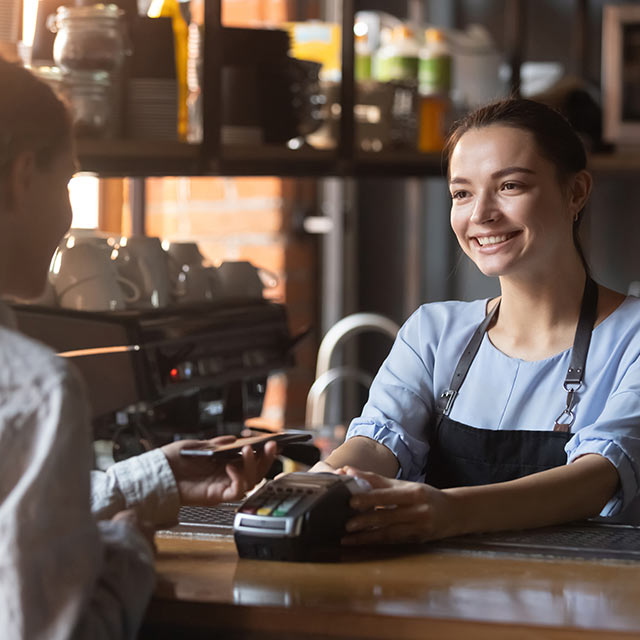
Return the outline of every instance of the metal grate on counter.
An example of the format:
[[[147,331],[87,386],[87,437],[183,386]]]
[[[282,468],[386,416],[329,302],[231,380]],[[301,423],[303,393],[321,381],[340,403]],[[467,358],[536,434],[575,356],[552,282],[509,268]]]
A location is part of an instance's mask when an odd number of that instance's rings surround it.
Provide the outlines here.
[[[435,546],[444,550],[461,550],[482,553],[510,554],[593,559],[612,559],[640,561],[640,527],[625,525],[616,525],[592,523],[582,523],[521,531],[467,535],[438,542]]]
[[[224,535],[232,535],[233,531],[233,523],[239,503],[223,503],[214,507],[195,507],[189,506],[180,508],[178,519],[179,524],[177,528],[183,531],[189,530],[213,533]]]

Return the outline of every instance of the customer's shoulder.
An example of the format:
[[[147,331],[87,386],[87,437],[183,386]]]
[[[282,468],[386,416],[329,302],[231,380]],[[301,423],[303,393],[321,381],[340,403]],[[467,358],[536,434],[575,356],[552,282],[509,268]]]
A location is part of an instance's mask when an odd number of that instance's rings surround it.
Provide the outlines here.
[[[35,381],[51,384],[59,384],[72,375],[70,365],[62,358],[58,357],[51,348],[13,329],[0,326],[0,387],[13,387],[31,384]]]

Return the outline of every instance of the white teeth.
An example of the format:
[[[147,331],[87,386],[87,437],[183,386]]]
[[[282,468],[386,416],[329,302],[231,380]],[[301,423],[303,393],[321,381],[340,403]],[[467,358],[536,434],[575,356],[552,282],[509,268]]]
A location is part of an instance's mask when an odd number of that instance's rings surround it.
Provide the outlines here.
[[[478,237],[476,238],[481,247],[482,246],[497,244],[503,242],[507,240],[509,236],[507,235],[501,235],[499,236]]]

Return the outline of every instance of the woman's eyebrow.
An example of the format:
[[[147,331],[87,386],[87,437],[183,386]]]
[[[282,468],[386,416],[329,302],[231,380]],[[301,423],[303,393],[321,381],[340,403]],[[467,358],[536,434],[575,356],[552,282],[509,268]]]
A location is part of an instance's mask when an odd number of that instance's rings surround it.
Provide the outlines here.
[[[471,182],[467,179],[462,177],[454,177],[449,180],[449,184],[468,184]]]
[[[536,172],[530,169],[525,167],[515,166],[510,166],[495,172],[490,176],[494,179],[504,177],[513,173],[518,173],[535,174]]]
[[[511,166],[499,170],[491,174],[491,179],[498,179],[514,173],[523,173],[535,175],[536,172],[526,167],[515,166]],[[470,184],[470,180],[463,177],[456,176],[449,180],[449,184]]]

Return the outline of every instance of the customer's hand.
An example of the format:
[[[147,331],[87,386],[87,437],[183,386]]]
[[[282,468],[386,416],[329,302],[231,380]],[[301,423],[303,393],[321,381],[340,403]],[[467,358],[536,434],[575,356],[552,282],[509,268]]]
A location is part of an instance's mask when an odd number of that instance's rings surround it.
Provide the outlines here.
[[[348,545],[392,543],[416,543],[443,538],[454,534],[455,513],[452,498],[449,494],[426,484],[387,478],[374,473],[360,471],[351,467],[344,467],[341,472],[364,479],[371,485],[372,490],[354,495],[351,499],[351,506],[361,513],[348,520],[346,527],[348,532],[341,542]]]
[[[236,461],[220,461],[203,457],[188,457],[179,455],[182,448],[208,448],[212,445],[230,444],[235,441],[235,436],[221,436],[210,440],[186,440],[174,442],[162,448],[174,474],[179,491],[181,503],[187,505],[211,505],[240,499],[264,477],[274,461],[277,451],[277,443],[268,441],[262,451],[256,454],[251,447],[245,446]]]
[[[141,520],[135,510],[131,509],[127,509],[117,513],[112,517],[112,521],[117,522],[125,522],[129,525],[137,530],[146,540],[155,554],[157,550],[155,545],[155,541],[154,537],[155,533],[155,527],[149,522],[145,520]]]

